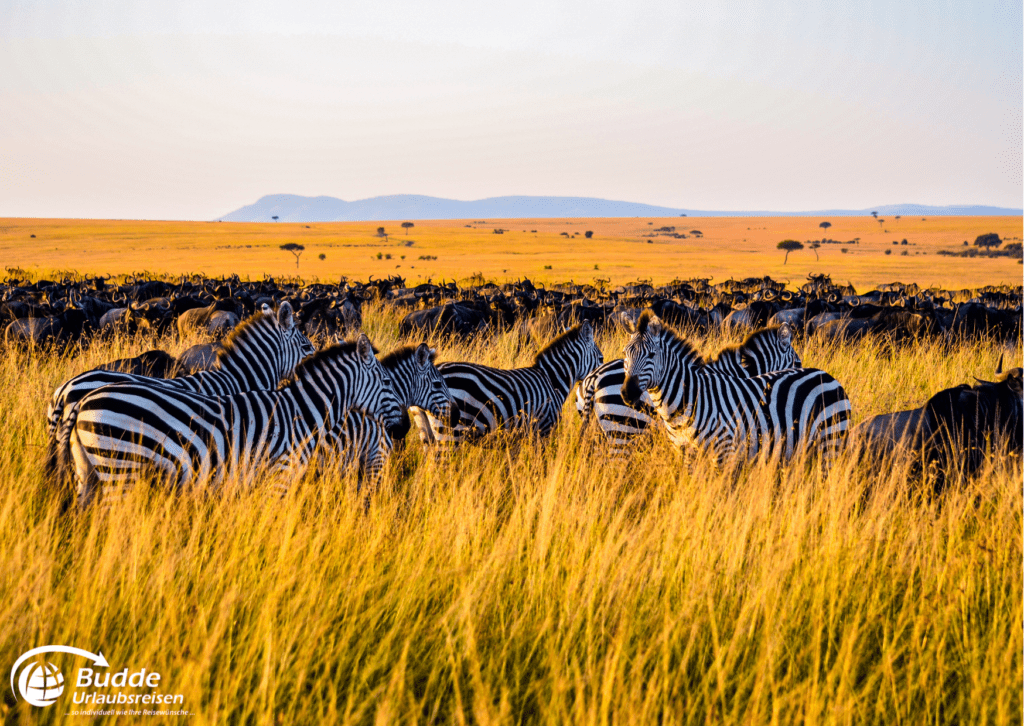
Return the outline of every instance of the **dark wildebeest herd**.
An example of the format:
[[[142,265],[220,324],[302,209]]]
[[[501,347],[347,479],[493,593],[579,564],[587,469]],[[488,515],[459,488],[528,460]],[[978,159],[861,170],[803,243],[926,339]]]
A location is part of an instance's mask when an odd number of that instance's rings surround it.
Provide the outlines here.
[[[270,426],[276,411],[292,406],[300,413],[304,396],[319,396],[330,415],[310,415],[308,425],[258,452],[245,452],[275,469],[307,464],[323,441],[355,451],[361,464],[379,471],[381,453],[415,424],[425,442],[462,439],[467,431],[528,426],[546,434],[576,384],[581,414],[594,414],[610,440],[637,433],[661,416],[670,436],[680,447],[692,442],[724,453],[755,453],[773,436],[788,449],[805,435],[806,417],[824,419],[822,440],[845,434],[850,405],[840,385],[825,372],[803,369],[791,343],[806,336],[837,342],[877,335],[895,346],[926,338],[957,340],[980,338],[1000,345],[1021,340],[1022,287],[992,287],[975,290],[940,290],[896,283],[860,294],[823,276],[812,276],[795,291],[767,277],[720,282],[696,279],[656,286],[643,282],[611,288],[571,284],[544,287],[525,280],[499,285],[407,284],[400,278],[331,284],[190,277],[171,282],[134,276],[115,283],[104,277],[27,281],[8,279],[0,287],[5,346],[32,346],[67,354],[113,333],[205,333],[211,340],[174,357],[160,350],[105,365],[71,385],[52,403],[49,465],[107,484],[102,474],[131,469],[102,444],[118,433],[158,436],[152,422],[145,423],[147,406],[168,418],[169,397],[194,420],[198,409],[216,407],[205,435],[182,423],[188,436],[210,439],[203,451],[173,454],[151,441],[146,460],[185,481],[224,472],[231,455],[209,442],[229,439],[248,427]],[[873,447],[883,450],[911,447],[936,466],[976,472],[996,438],[1013,454],[1022,451],[1022,369],[1001,370],[996,380],[939,391],[918,409],[875,417],[859,427]],[[528,368],[504,371],[468,363],[433,363],[433,353],[423,345],[402,349],[374,363],[369,341],[314,348],[358,335],[365,302],[377,302],[403,314],[400,334],[420,341],[428,335],[485,336],[518,326],[540,340],[561,333]],[[720,326],[752,333],[745,342],[705,362],[676,330],[698,336]],[[618,326],[633,334],[624,359],[604,362],[593,335],[605,326]],[[114,415],[138,426],[125,430],[110,428]],[[333,392],[316,389],[324,375],[337,382]],[[248,372],[257,353],[265,370],[256,376]],[[788,396],[790,409],[760,400]],[[801,410],[800,397],[821,399]],[[152,389],[163,392],[140,404]]]

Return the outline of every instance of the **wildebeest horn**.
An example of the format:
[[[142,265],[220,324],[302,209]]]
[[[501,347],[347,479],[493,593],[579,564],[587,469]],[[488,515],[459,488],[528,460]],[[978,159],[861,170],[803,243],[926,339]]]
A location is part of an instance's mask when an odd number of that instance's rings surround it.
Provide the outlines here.
[[[1004,354],[1001,354],[997,365],[996,374],[999,375],[1002,373],[1002,370]]]

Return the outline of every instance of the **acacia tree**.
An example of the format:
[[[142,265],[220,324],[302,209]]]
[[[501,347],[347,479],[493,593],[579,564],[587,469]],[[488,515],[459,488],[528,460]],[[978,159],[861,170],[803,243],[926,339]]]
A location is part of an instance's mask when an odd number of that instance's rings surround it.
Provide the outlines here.
[[[877,221],[878,213],[877,211],[872,211],[871,214]]]
[[[408,222],[402,222],[401,227],[405,229],[406,233],[407,236],[408,234],[408,230],[413,227],[414,227],[414,223],[406,221]]]
[[[876,218],[876,222],[877,220],[881,229],[885,221],[885,219],[881,218]]]
[[[385,229],[383,226],[377,228],[377,236],[385,238],[385,241],[387,241],[387,232],[386,234]]]
[[[298,270],[299,264],[299,260],[304,250],[304,246],[296,243],[288,243],[280,245],[280,249],[290,252],[295,256],[296,262],[296,267]]]
[[[821,228],[827,231],[827,229],[831,227],[831,223],[827,221],[824,221],[819,224],[820,229]]]
[[[810,244],[810,249],[815,252],[816,261],[820,260],[819,259],[817,251],[821,246],[820,242],[815,241]]]
[[[795,240],[789,239],[790,240],[785,240],[778,243],[777,248],[785,251],[786,255],[784,261],[784,266],[788,261],[788,254],[792,251],[803,249],[804,245],[800,242]]]
[[[272,220],[276,221],[280,218],[276,215],[274,215],[273,217],[272,215]]]

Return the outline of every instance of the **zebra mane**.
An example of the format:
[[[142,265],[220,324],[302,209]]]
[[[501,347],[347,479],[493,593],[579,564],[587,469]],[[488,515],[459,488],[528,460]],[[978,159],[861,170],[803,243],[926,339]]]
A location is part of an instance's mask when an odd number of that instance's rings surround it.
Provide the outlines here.
[[[759,339],[767,337],[772,334],[777,334],[781,326],[770,326],[755,330],[751,333],[740,343],[727,346],[722,349],[709,360],[709,362],[715,362],[730,354],[743,350],[755,343]]]
[[[346,341],[322,349],[304,359],[296,366],[286,385],[294,384],[298,380],[306,373],[320,366],[320,364],[348,356],[356,356],[358,344],[354,341]],[[376,348],[372,348],[376,354]]]
[[[384,367],[394,370],[402,363],[413,358],[419,346],[417,345],[407,345],[392,351],[379,360]],[[431,349],[430,356],[430,361],[433,362],[436,358],[436,351]]]
[[[254,334],[268,326],[274,326],[276,322],[276,312],[273,318],[258,310],[256,313],[242,321],[221,341],[222,348],[217,353],[218,361],[223,362],[234,354],[238,347],[244,346]]]
[[[574,327],[557,337],[540,350],[534,357],[535,366],[539,360],[549,354],[563,350],[579,340],[584,326],[582,324]]]

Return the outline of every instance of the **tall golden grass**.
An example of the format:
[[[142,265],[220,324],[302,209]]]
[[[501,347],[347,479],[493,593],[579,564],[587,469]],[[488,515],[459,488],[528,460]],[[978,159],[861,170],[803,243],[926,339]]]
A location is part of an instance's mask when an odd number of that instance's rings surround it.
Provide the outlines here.
[[[505,436],[437,456],[413,442],[395,458],[365,510],[353,476],[330,471],[296,483],[282,499],[264,489],[174,492],[140,484],[122,501],[61,517],[56,493],[41,477],[44,404],[55,385],[75,373],[148,347],[142,339],[118,339],[67,358],[12,351],[0,361],[0,461],[0,663],[12,664],[28,648],[54,643],[104,652],[113,670],[146,668],[162,674],[161,691],[182,694],[190,723],[318,724],[323,723],[881,723],[1020,723],[1022,704],[1022,473],[1020,460],[994,460],[972,481],[934,498],[909,476],[908,458],[880,461],[849,451],[826,474],[798,460],[778,470],[759,463],[726,474],[699,457],[690,467],[662,440],[642,444],[629,462],[607,460],[599,433],[583,426],[571,406],[549,440]],[[828,349],[811,341],[800,346],[805,365],[828,369],[846,386],[858,419],[922,402],[940,388],[990,374],[1001,353],[1016,361],[1020,352],[985,341],[950,346],[930,341],[892,351],[879,341]],[[528,364],[537,344],[519,329],[469,344],[436,339],[440,360],[465,359],[503,366]],[[86,662],[60,661],[68,687],[56,705],[42,710],[5,698],[5,720],[52,724],[70,718],[75,669]],[[383,352],[399,344],[396,316],[373,308],[363,316],[368,333]],[[608,359],[620,354],[624,336],[607,332],[598,339]],[[697,341],[707,353],[732,339],[718,335]],[[134,723],[137,717],[109,716],[107,722]],[[191,342],[164,340],[173,353]]]

